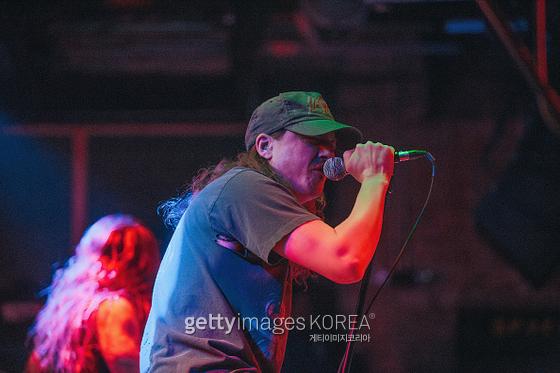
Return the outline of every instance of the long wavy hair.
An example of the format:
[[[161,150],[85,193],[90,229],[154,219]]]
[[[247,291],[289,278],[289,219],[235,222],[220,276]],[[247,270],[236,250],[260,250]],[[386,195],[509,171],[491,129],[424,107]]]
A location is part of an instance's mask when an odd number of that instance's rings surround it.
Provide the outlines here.
[[[270,165],[267,160],[260,156],[254,146],[248,151],[239,153],[235,160],[225,159],[221,160],[218,164],[205,168],[200,169],[195,177],[183,189],[178,195],[162,202],[158,207],[158,213],[162,218],[165,224],[169,229],[174,230],[182,216],[188,207],[191,200],[206,186],[233,168],[238,167],[244,167],[251,168],[285,186],[291,191],[290,185],[277,174]],[[313,273],[307,269],[290,262],[291,271],[294,279],[297,283],[306,286],[306,279]],[[326,205],[324,194],[318,198],[306,204],[305,207],[311,212],[324,219],[324,209]],[[286,131],[278,131],[271,135],[275,139],[280,138]]]
[[[30,333],[35,354],[39,361],[41,368],[57,372],[80,372],[87,367],[88,350],[84,343],[95,332],[88,329],[86,324],[93,312],[97,310],[103,301],[115,296],[125,297],[133,306],[140,322],[145,323],[151,304],[151,294],[160,259],[158,244],[152,232],[129,215],[109,215],[100,219],[87,230],[77,246],[75,255],[69,259],[64,267],[56,271],[51,286],[45,290],[49,295],[45,305],[38,315],[34,326]]]

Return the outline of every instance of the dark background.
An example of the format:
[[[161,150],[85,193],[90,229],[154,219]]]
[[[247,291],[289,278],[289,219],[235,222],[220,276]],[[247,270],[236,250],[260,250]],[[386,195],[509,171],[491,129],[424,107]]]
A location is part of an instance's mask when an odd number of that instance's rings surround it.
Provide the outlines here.
[[[155,212],[158,204],[178,191],[200,169],[243,150],[243,127],[257,104],[283,90],[312,90],[322,92],[337,120],[359,127],[368,139],[388,143],[399,149],[427,149],[436,157],[438,170],[430,205],[391,282],[375,303],[370,342],[358,344],[352,371],[423,372],[555,372],[560,364],[560,280],[558,275],[559,203],[556,180],[560,178],[559,140],[540,121],[533,95],[496,37],[490,32],[478,7],[471,1],[224,1],[101,0],[97,1],[0,2],[0,306],[0,370],[20,371],[26,356],[25,334],[41,301],[37,293],[50,283],[52,272],[73,253],[72,226],[82,229],[107,213],[123,212],[137,215],[157,233],[163,252],[170,235]],[[369,298],[384,279],[425,198],[430,178],[430,164],[424,160],[397,165],[388,202],[383,235],[375,257]],[[341,286],[314,278],[306,291],[299,289],[294,300],[294,315],[352,313],[359,286]],[[309,331],[291,333],[284,371],[335,372],[343,346],[335,342],[309,342]],[[72,140],[81,129],[88,134],[87,222],[72,221]],[[495,1],[521,41],[534,51],[534,1]],[[337,225],[349,212],[358,186],[350,179],[327,186],[327,221]],[[558,3],[549,0],[549,77],[552,87],[558,87]]]

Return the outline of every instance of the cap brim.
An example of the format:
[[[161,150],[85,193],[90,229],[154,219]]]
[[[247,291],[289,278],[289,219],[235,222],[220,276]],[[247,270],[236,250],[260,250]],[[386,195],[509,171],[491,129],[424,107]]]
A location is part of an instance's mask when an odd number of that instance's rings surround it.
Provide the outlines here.
[[[331,120],[323,119],[317,120],[310,120],[294,124],[285,128],[287,130],[306,136],[317,136],[336,131],[337,144],[337,148],[341,150],[345,150],[353,148],[358,143],[362,141],[363,137],[362,133],[354,127]]]

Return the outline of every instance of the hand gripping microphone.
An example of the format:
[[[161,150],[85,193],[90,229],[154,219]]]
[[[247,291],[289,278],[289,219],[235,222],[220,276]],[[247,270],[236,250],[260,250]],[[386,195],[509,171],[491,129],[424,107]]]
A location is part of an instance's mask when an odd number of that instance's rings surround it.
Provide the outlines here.
[[[324,163],[323,170],[324,175],[329,179],[333,181],[337,181],[342,180],[349,173],[346,171],[343,158],[339,157],[331,157]],[[428,152],[423,150],[409,150],[405,151],[399,151],[395,152],[394,157],[394,162],[398,163],[416,159],[423,157],[428,157],[430,156]]]

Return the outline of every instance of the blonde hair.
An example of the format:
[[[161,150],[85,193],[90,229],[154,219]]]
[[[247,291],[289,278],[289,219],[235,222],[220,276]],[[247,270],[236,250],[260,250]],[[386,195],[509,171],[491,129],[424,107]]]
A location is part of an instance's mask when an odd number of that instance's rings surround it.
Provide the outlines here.
[[[77,246],[75,255],[69,259],[65,267],[56,271],[51,286],[46,290],[49,294],[46,304],[39,314],[30,335],[36,356],[42,369],[59,372],[78,372],[88,367],[88,348],[85,344],[91,339],[94,332],[86,327],[86,323],[102,302],[112,297],[121,296],[129,300],[136,310],[139,320],[144,323],[150,308],[153,284],[160,260],[158,244],[152,232],[129,215],[109,215],[100,219],[88,229]]]

